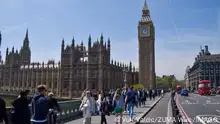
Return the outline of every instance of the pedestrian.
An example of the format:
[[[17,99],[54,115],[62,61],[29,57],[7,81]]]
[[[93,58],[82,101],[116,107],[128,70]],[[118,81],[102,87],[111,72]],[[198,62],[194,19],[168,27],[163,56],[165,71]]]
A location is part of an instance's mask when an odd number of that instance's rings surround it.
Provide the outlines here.
[[[152,98],[152,89],[150,89],[149,92],[149,97],[151,101]]]
[[[92,111],[92,115],[96,115],[96,112],[97,108],[95,99],[93,93],[91,91],[90,96],[90,97],[92,105],[91,107]]]
[[[90,98],[90,91],[86,91],[86,94],[80,106],[80,110],[83,111],[84,121],[83,119],[83,124],[91,124],[91,116],[92,112],[91,114],[92,108],[92,102]]]
[[[123,95],[120,95],[119,91],[116,92],[119,93],[115,95],[115,98],[113,102],[114,112],[115,116],[115,120],[116,124],[122,124],[123,120],[122,121],[124,105]]]
[[[4,124],[2,123],[9,124],[8,117],[7,118],[6,104],[4,100],[0,97],[0,123],[1,124],[1,123]]]
[[[33,122],[33,124],[46,124],[48,123],[47,116],[49,112],[49,100],[45,97],[46,95],[47,89],[46,91],[46,86],[44,85],[40,85],[37,88],[37,92],[39,93],[35,95],[32,100],[31,104],[32,106],[31,105],[32,115],[31,122]]]
[[[87,89],[85,89],[81,95],[81,98],[80,98],[82,101],[85,96]]]
[[[161,93],[163,97],[164,94],[164,90],[162,88]]]
[[[142,91],[142,99],[141,97],[142,102],[142,106],[145,106],[146,98],[145,90],[143,88]]]
[[[102,96],[101,101],[100,111],[101,113],[101,124],[105,124],[103,123],[107,124],[106,115],[110,116],[108,115],[110,115],[108,108],[108,103],[105,96],[106,95]]]
[[[23,91],[20,92],[20,97],[19,97],[15,100],[12,102],[12,107],[13,105],[14,112],[12,116],[12,118],[13,124],[30,124],[30,114],[29,101],[27,97],[27,92]]]
[[[49,107],[51,110],[49,114],[49,123],[52,124],[56,124],[57,114],[57,113],[61,111],[60,106],[58,103],[56,98],[54,98],[54,94],[51,92],[49,93],[48,93]]]
[[[128,104],[128,108],[129,112],[130,122],[133,122],[134,109],[134,105],[136,101],[135,94],[134,90],[133,92],[133,87],[131,87],[129,92],[127,93],[125,102]]]
[[[152,90],[152,95],[154,101],[156,96],[156,91],[154,90]]]

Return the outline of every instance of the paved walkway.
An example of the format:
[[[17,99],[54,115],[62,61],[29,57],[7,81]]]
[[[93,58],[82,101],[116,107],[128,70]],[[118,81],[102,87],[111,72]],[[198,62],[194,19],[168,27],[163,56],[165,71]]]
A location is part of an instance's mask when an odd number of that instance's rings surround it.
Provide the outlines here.
[[[151,108],[151,106],[159,99],[158,97],[154,100],[147,100],[146,105],[144,107],[136,108],[135,106],[134,111],[134,115],[135,113],[134,117],[138,117],[138,116]],[[113,115],[109,115],[111,116],[106,116],[107,122],[109,124],[115,124],[115,116]],[[92,124],[100,124],[101,118],[100,116],[92,116]],[[64,124],[82,124],[83,122],[83,118],[75,120],[74,120],[70,122]],[[129,117],[128,113],[125,113],[123,117],[123,124],[128,124],[129,118]]]
[[[172,111],[170,95],[172,94],[168,93],[163,96],[163,97],[157,104],[143,119],[140,123],[141,124],[173,124],[171,118],[172,120]]]

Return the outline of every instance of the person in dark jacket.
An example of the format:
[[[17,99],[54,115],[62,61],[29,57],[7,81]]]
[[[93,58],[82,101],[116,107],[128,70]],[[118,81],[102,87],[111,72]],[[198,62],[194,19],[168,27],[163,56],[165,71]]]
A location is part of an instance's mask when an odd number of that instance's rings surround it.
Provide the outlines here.
[[[108,105],[105,95],[101,97],[101,104],[100,108],[101,116],[101,124],[105,124],[103,123],[107,124],[106,115],[110,116],[108,115],[110,115],[108,108]]]
[[[48,123],[47,116],[49,112],[49,100],[45,97],[47,90],[46,91],[46,86],[42,85],[39,85],[37,89],[38,93],[36,96],[34,96],[31,103],[32,107],[31,106],[32,112],[32,116],[31,120],[33,123],[34,124],[46,124]]]
[[[0,123],[3,123],[4,120],[5,124],[9,124],[9,123],[6,110],[6,106],[5,102],[1,97],[0,100]]]
[[[50,121],[49,119],[50,124],[56,124],[57,112],[61,111],[60,110],[60,106],[55,98],[53,96],[55,95],[51,92],[49,93],[48,94],[49,106],[50,110],[51,108],[52,110],[49,115],[50,117]]]
[[[27,98],[27,93],[25,91],[21,91],[20,93],[20,97],[13,101],[12,105],[14,108],[13,123],[16,124],[30,124],[30,116],[29,101]]]

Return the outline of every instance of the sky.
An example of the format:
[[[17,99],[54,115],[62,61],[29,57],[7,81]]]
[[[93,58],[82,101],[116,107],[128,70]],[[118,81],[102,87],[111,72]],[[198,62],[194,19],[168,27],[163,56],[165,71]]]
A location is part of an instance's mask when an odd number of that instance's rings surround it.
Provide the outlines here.
[[[7,47],[11,48],[14,47],[19,50],[22,45],[27,27],[29,31],[29,36],[32,58],[31,56],[32,61],[37,61],[41,62],[50,59],[60,60],[61,42],[64,37],[66,44],[70,44],[73,37],[73,35],[77,43],[84,42],[87,46],[88,37],[90,33],[94,42],[103,33],[105,41],[109,37],[111,40],[111,59],[127,63],[131,60],[138,68],[138,43],[137,30],[138,22],[141,18],[142,10],[144,4],[144,0],[0,0],[0,30],[2,33],[2,44],[1,48],[3,58],[5,58],[5,52]],[[173,74],[179,79],[183,79],[187,65],[192,66],[195,56],[200,52],[200,46],[208,45],[211,53],[215,54],[220,52],[220,0],[147,0],[147,2],[155,28],[156,75],[169,75]]]

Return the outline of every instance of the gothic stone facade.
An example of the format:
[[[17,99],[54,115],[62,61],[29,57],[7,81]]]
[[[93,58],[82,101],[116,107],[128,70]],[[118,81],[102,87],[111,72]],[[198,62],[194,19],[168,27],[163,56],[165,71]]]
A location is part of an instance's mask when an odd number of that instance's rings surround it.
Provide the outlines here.
[[[110,59],[111,48],[110,45],[110,39],[108,39],[107,44],[104,40],[103,35],[101,35],[100,40],[92,43],[91,38],[89,35],[87,51],[82,42],[80,45],[75,45],[74,37],[71,45],[65,45],[64,39],[62,40],[61,51],[61,61],[56,63],[52,60],[49,60],[47,63],[31,62],[31,51],[29,45],[28,32],[27,30],[23,45],[19,52],[14,50],[14,46],[11,52],[7,47],[5,62],[2,62],[0,66],[0,90],[15,92],[28,89],[32,92],[36,92],[36,86],[42,84],[47,85],[48,90],[51,91],[60,97],[70,97],[79,96],[83,90],[87,88],[93,91],[114,89],[115,88],[123,87],[125,83],[131,85],[138,82],[138,73],[131,63],[127,65],[111,60]]]
[[[190,87],[194,89],[197,89],[198,83],[202,80],[209,80],[211,84],[211,87],[215,88],[219,86],[220,86],[220,54],[211,54],[208,49],[208,46],[205,46],[205,50],[203,49],[202,48],[200,53],[199,51],[199,56],[198,54],[196,58],[195,56],[195,61],[192,67],[188,70],[189,86]]]

